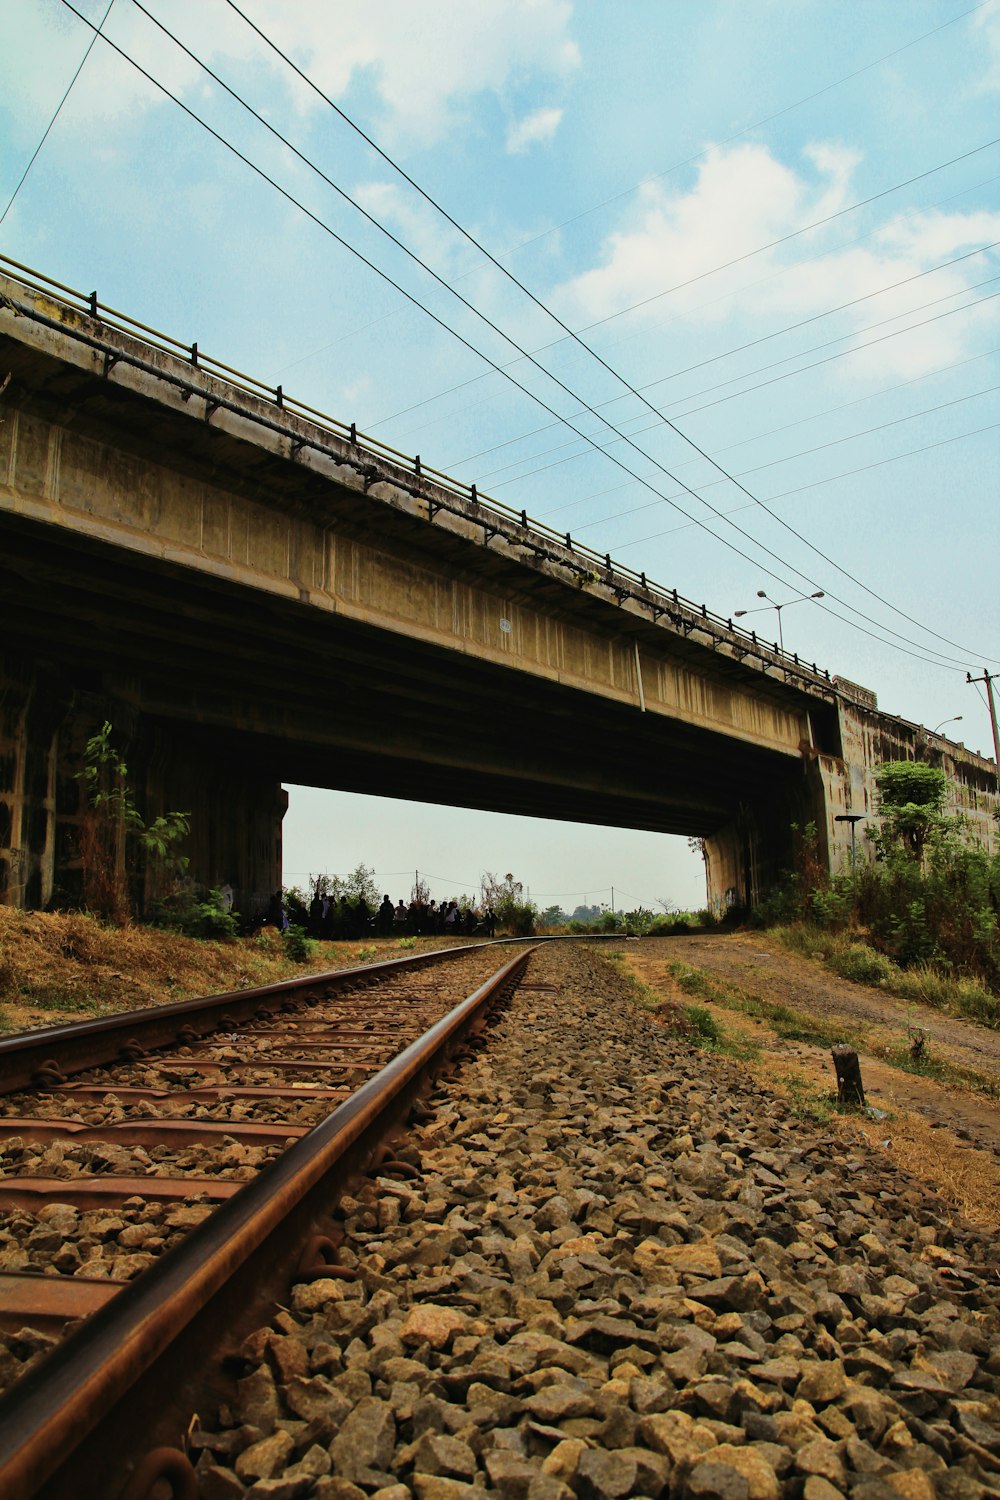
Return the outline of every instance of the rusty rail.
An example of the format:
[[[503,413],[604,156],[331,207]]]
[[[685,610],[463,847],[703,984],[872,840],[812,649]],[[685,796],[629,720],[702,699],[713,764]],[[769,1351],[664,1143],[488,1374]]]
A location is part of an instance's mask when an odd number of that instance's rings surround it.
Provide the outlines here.
[[[82,1493],[143,1500],[161,1480],[171,1485],[176,1500],[197,1494],[194,1473],[183,1451],[182,1435],[197,1401],[221,1365],[221,1351],[232,1350],[286,1293],[301,1247],[332,1230],[331,1212],[345,1183],[371,1160],[378,1144],[405,1115],[426,1081],[485,1020],[490,1008],[514,989],[531,954],[529,949],[516,956],[222,1206],[180,1244],[89,1319],[13,1387],[0,1404],[0,1493],[8,1500],[74,1500]]]
[[[480,945],[466,945],[383,961],[362,967],[312,973],[273,984],[125,1012],[93,1020],[40,1029],[0,1039],[0,1094],[27,1088],[48,1076],[49,1081],[122,1060],[126,1057],[168,1045],[196,1041],[220,1029],[233,1029],[250,1019],[276,1013],[311,989],[345,990],[378,977],[429,966],[476,951]]]

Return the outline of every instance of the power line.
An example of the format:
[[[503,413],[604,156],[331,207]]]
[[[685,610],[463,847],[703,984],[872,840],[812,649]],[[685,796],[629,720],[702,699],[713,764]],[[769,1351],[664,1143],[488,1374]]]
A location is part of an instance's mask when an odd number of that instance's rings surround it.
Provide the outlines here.
[[[255,33],[311,90],[395,172],[406,182],[429,204],[469,243],[527,296],[559,326],[567,337],[580,343],[579,334],[613,319],[603,319],[578,331],[573,331],[545,304],[539,299],[429,193],[419,184],[386,152],[332,99],[270,37],[247,16],[233,0],[225,1]],[[692,279],[696,281],[777,246],[876,201],[885,196],[948,167],[998,143],[998,138],[936,167],[930,169],[856,203],[792,232]],[[795,108],[875,66],[981,8],[988,0],[982,0],[982,4],[973,7],[902,47],[863,67],[852,74],[783,109],[719,143],[724,145],[753,129],[768,123]],[[708,154],[706,149],[656,176],[661,176],[699,159]],[[651,301],[693,283],[688,280],[645,301]],[[601,359],[588,345],[580,345],[595,358]],[[622,311],[630,311],[647,304],[642,302]],[[616,371],[606,366],[617,379],[624,379]],[[622,315],[616,312],[612,318]]]
[[[114,4],[114,0],[109,0],[104,16],[94,32],[74,73],[20,178],[17,183],[0,217],[0,225],[4,221],[56,121],[72,90],[106,22]]]
[[[924,408],[859,431],[761,463],[741,472],[741,477],[752,475],[783,464],[858,440],[923,417],[963,404],[968,401],[1000,390],[1000,385],[993,385],[978,391]],[[652,507],[658,502],[650,502],[645,505],[628,510],[615,512],[610,515],[574,528],[577,535],[587,530],[611,520],[619,520]],[[899,458],[909,456],[909,452],[922,450],[910,450],[894,457]],[[717,480],[714,484],[720,484],[725,481]]]
[[[834,361],[864,351],[877,345],[946,318],[996,299],[1000,293],[992,293],[985,297],[976,299],[949,311],[907,326],[894,332],[855,346],[808,365],[802,365],[779,376],[745,388],[702,406],[692,407],[678,414],[679,420],[728,401],[738,399],[786,379],[790,379]],[[692,397],[679,398],[671,405],[682,405],[685,399],[695,399],[699,396],[723,389],[728,386],[801,358],[809,354],[842,342],[846,339],[857,337],[861,334],[897,321],[901,317],[910,316],[912,312],[924,310],[917,308],[870,325],[812,347],[781,358],[766,365],[706,388]],[[519,483],[526,479],[581,457],[583,453],[579,451],[554,462],[526,472],[492,486],[496,489],[502,488],[511,483]],[[489,480],[510,468],[514,468],[535,458],[546,456],[572,446],[572,443],[560,443],[551,448],[491,471],[482,476],[484,480]],[[941,301],[947,301],[952,297],[996,282],[1000,277],[992,277],[970,287],[923,305],[924,308],[936,306]],[[633,430],[633,436],[656,430],[662,424],[657,421]],[[551,430],[561,424],[546,424],[546,428],[535,431]],[[627,420],[634,422],[640,421],[639,415]],[[508,445],[502,444],[497,447],[501,448]],[[532,433],[526,436],[536,435]]]
[[[839,254],[846,248],[863,243],[878,233],[878,227],[864,234],[843,242],[839,245],[811,256],[802,257],[788,266],[783,267],[753,282],[725,293],[690,310],[695,313],[737,296],[775,279],[785,276],[790,270],[803,265],[817,264]],[[480,372],[437,393],[376,421],[366,423],[366,430],[371,431],[445,397],[489,378],[489,372]],[[994,175],[939,199],[919,210],[913,210],[899,218],[899,222],[904,222],[915,217],[918,212],[923,213],[942,206],[983,187],[991,185],[999,179]],[[647,335],[665,327],[681,315],[676,313],[670,318],[642,330]],[[559,346],[565,340],[559,339],[537,347],[532,352],[537,356]],[[633,332],[609,347],[620,348],[623,343],[640,336]],[[612,399],[620,400],[625,398],[621,396]],[[475,408],[465,407],[464,412]],[[632,311],[631,306],[623,311]],[[721,357],[733,351],[726,351]],[[520,361],[514,360],[512,366]]]
[[[365,265],[414,306],[492,368],[549,414],[565,424],[570,429],[632,478],[643,484],[694,524],[698,525],[730,550],[763,571],[786,587],[796,587],[778,574],[773,573],[766,565],[756,562],[732,542],[716,533],[700,518],[693,516],[675,501],[663,495],[647,480],[643,479],[623,461],[573,425],[572,421],[563,417],[542,398],[525,386],[423,303],[334,230],[226,138],[212,127],[176,95],[144,68],[132,57],[108,37],[104,36],[102,40],[180,108],[187,116],[200,125],[216,140],[266,182],[353,256]],[[382,225],[324,173],[222,80],[188,48],[177,40],[167,28],[147,11],[137,0],[132,0],[134,4],[183,51],[217,82],[235,100],[239,103],[272,134],[284,144],[306,165],[314,171],[365,218],[437,282],[514,348],[527,358],[535,367],[579,403],[582,399],[566,385],[537,362],[508,335],[452,288],[401,241]],[[639,454],[655,464],[668,478],[723,519],[722,515],[711,504],[700,499],[695,490],[685,484],[643,450],[635,448]],[[784,566],[792,566],[733,523],[728,522],[755,547],[773,557]],[[62,0],[63,4],[89,26],[94,25],[68,0]],[[605,418],[600,418],[612,433],[628,443],[629,439]],[[593,408],[587,407],[588,411],[595,415]]]
[[[877,460],[844,472],[807,483],[777,494],[771,497],[771,503],[847,478],[851,478],[898,461],[904,458],[911,457],[996,429],[1000,423],[991,423],[979,428],[936,441],[891,457]],[[619,551],[673,534],[687,527],[674,527],[665,531],[626,543],[618,544],[615,550]],[[749,509],[750,505],[744,505],[739,509]]]
[[[827,554],[807,540],[802,534],[751,492],[704,449],[647,399],[644,394],[606,361],[590,344],[586,342],[520,280],[494,256],[430,194],[424,189],[387,153],[365,132],[285,53],[258,27],[248,19],[242,10],[231,0],[226,1],[254,31],[337,115],[347,125],[358,135],[400,176],[459,233],[482,254],[538,308],[549,316],[556,325],[577,345],[618,381],[652,413],[656,415],[678,436],[721,473],[750,499],[788,531],[830,565],[834,567],[870,596],[926,633],[940,639],[946,639],[938,633],[921,624],[838,564]],[[902,188],[911,185],[999,143],[999,137],[983,145],[968,150],[945,163],[915,174],[901,183],[882,190],[855,204],[835,212],[776,239],[755,250],[734,258],[715,270],[724,269],[796,238],[805,233],[828,224],[848,213],[869,205]],[[682,486],[688,493],[697,498],[719,519],[728,519],[698,492],[678,478],[616,428],[593,407],[588,406],[588,410],[603,421],[636,451],[655,463],[660,470]],[[814,585],[817,581],[811,578],[786,559],[781,558],[772,550],[730,520],[729,524],[734,526],[738,533],[770,557],[774,558]],[[714,272],[705,272],[681,284],[686,287]],[[550,372],[545,371],[562,389],[568,391],[568,387]],[[838,598],[837,602],[846,608],[860,614],[848,603]],[[881,629],[889,629],[891,634],[899,634],[883,624]],[[464,299],[451,288],[452,292],[468,306]],[[540,368],[532,356],[528,356],[536,368]],[[598,446],[591,437],[584,440]],[[489,326],[496,327],[487,319]],[[957,643],[947,641],[951,646]],[[957,646],[961,651],[967,648]],[[140,0],[133,0],[136,5]]]
[[[995,241],[860,296],[763,335],[727,350],[711,356],[645,384],[640,390],[650,390],[656,386],[742,353],[828,317],[832,316],[928,276],[985,253],[999,245],[1000,241]],[[820,349],[893,321],[975,288],[966,287],[916,308],[912,308],[864,328],[853,330],[834,339],[788,356],[778,363],[798,358]],[[473,462],[525,439],[553,429],[557,424],[547,424],[528,433],[461,459],[446,461],[446,467],[450,468]],[[629,398],[627,392],[598,405],[598,410]],[[747,375],[741,375],[735,379],[745,379]]]
[[[187,116],[200,125],[216,140],[266,182],[353,256],[364,264],[401,295],[472,352],[482,359],[518,389],[554,417],[559,417],[558,413],[539,396],[524,386],[506,371],[502,371],[496,363],[396,281],[309,209],[305,205],[204,120],[126,52],[106,36],[101,39],[180,108]],[[172,33],[138,4],[138,0],[133,0],[144,13],[189,56],[218,82],[233,99],[237,101],[305,164],[331,186],[342,197],[349,202],[411,259],[448,290],[471,311],[516,349],[530,359],[526,352],[508,335],[501,330],[444,281],[414,253],[351,199],[349,195],[329,178],[260,115],[187,48],[173,37]],[[580,437],[584,438],[618,467],[658,495],[687,519],[742,558],[788,588],[798,587],[763,564],[756,562],[738,546],[712,530],[710,526],[699,518],[692,515],[669,496],[664,495],[620,459],[575,427],[569,419],[563,418],[567,426]],[[696,491],[687,485],[635,444],[630,443],[637,453],[656,464],[663,474],[703,504],[719,519],[725,521],[756,548],[810,582],[814,582],[798,569],[725,517],[724,513],[698,495]],[[532,360],[533,365],[579,403],[580,397],[556,377]],[[94,29],[93,24],[68,0],[62,0],[63,4],[87,25]],[[832,594],[836,601],[861,618],[875,624],[861,611]],[[868,630],[862,630],[866,634],[897,650],[901,648]],[[629,441],[613,424],[602,418],[606,426],[620,438]],[[826,606],[822,606],[828,613],[848,624],[854,624]],[[879,625],[893,635],[899,635],[891,627]],[[923,657],[934,665],[940,665],[927,657]]]
[[[874,68],[986,7],[990,0],[980,0],[980,3],[958,14],[940,25],[807,96],[723,138],[716,144],[725,146],[805,105]],[[503,255],[511,256],[554,233],[632,195],[641,188],[695,163],[707,154],[707,149],[703,149],[630,187],[523,241]],[[253,29],[258,30],[242,12],[238,12]],[[263,33],[259,33],[269,46],[274,46]],[[231,0],[227,1],[235,11],[239,9]]]
[[[1000,347],[995,346],[974,356],[926,371],[905,381],[881,388],[832,407],[826,408],[728,444],[720,451],[729,452],[806,424],[882,397],[969,364],[977,362],[999,352]],[[629,481],[594,492],[540,512],[539,519],[546,521],[551,517],[630,487]],[[607,519],[614,519],[631,512],[613,512]],[[690,459],[684,467],[689,467],[697,463],[698,459]]]

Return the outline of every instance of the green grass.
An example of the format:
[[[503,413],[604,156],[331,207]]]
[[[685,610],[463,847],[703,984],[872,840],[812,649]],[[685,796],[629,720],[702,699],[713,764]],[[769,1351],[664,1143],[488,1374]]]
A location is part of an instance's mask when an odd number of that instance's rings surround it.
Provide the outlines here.
[[[797,1117],[810,1119],[820,1124],[828,1124],[836,1117],[859,1114],[865,1112],[856,1105],[841,1104],[833,1092],[792,1072],[776,1074],[776,1082],[786,1090],[790,1098],[792,1111]],[[892,1111],[882,1111],[886,1120],[892,1120]]]
[[[98,1014],[105,1008],[105,1003],[100,999],[73,991],[62,991],[49,989],[36,991],[23,986],[19,1000],[25,1005],[39,1010],[88,1014]]]
[[[856,1044],[840,1024],[826,1022],[780,1003],[771,1001],[682,963],[672,961],[666,966],[685,994],[712,1002],[765,1022],[783,1038],[832,1046],[841,1041]]]
[[[759,1058],[761,1047],[757,1042],[732,1034],[705,1006],[687,1005],[682,1009],[691,1030],[691,1039],[696,1045],[714,1053],[726,1055],[739,1060],[749,1060]]]

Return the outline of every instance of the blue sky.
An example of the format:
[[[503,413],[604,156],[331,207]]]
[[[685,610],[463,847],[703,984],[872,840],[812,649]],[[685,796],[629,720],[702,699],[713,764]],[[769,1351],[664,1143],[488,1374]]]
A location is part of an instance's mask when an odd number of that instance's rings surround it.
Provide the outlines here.
[[[220,89],[129,0],[114,0],[105,33],[300,202],[282,197],[98,39],[0,229],[0,251],[201,348],[565,531],[722,614],[762,608],[745,622],[771,637],[778,617],[756,597],[759,588],[779,602],[824,589],[781,615],[789,649],[877,690],[882,707],[929,726],[961,714],[951,733],[992,754],[986,707],[964,676],[1000,660],[996,597],[1000,314],[1000,4],[708,0],[618,5],[550,0],[376,0],[332,6],[315,0],[240,0],[241,9],[392,158],[606,363],[576,344],[316,96],[224,0],[144,0],[148,10],[472,307],[463,306]],[[700,870],[682,840],[385,805],[327,793],[293,791],[285,836],[291,873],[374,863],[395,895],[405,869],[429,867],[447,896],[488,870],[515,870],[540,898],[609,900],[612,880],[634,900],[700,900]],[[0,72],[0,213],[4,210],[93,34],[60,0],[3,0]],[[513,385],[307,218],[306,208],[520,384]],[[604,454],[555,421],[530,392],[598,441]],[[108,1],[73,0],[96,23]]]

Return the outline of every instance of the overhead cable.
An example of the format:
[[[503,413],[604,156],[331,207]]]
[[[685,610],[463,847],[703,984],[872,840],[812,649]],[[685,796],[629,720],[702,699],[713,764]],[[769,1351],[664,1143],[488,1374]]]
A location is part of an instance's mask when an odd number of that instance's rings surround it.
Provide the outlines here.
[[[692,407],[678,414],[679,420],[717,405],[749,395],[759,390],[832,362],[866,350],[894,338],[970,309],[978,307],[1000,296],[1000,292],[995,292],[963,304],[959,307],[909,325],[894,332],[855,346],[807,365],[799,366],[781,375],[731,393],[726,396],[700,406]],[[810,350],[799,351],[769,364],[709,387],[689,398],[681,398],[670,404],[681,405],[684,399],[697,399],[697,396],[707,394],[756,375],[809,354],[882,326],[887,322],[897,321],[899,317],[911,315],[908,313],[895,315],[889,318],[815,346]],[[515,476],[492,486],[497,489],[502,488],[511,483],[519,483],[528,478],[584,456],[587,450],[579,450],[547,464]],[[485,481],[537,458],[561,452],[565,449],[573,446],[573,442],[563,442],[491,471],[487,472],[480,477]],[[654,421],[637,428],[633,427],[631,436],[641,435],[657,429],[662,423]],[[1000,280],[1000,276],[995,276],[964,290],[974,290],[981,286],[993,284]],[[924,305],[930,307],[961,293],[955,293]],[[546,424],[546,428],[535,431],[549,430],[562,424]],[[637,415],[626,420],[632,423],[639,422],[641,418]],[[485,452],[495,451],[507,445],[503,444]],[[712,481],[713,485],[725,481]],[[689,459],[690,464],[698,461]],[[910,311],[920,311],[919,307]]]
[[[239,9],[234,0],[226,1],[304,83],[334,111],[342,121],[362,139],[406,182],[451,225],[466,241],[472,245],[535,305],[543,312],[576,344],[610,374],[678,436],[711,464],[750,499],[783,527],[830,565],[834,567],[864,592],[921,630],[961,650],[968,649],[952,641],[914,619],[838,564],[824,552],[818,548],[750,491],[692,438],[647,399],[645,395],[612,366],[588,343],[504,265],[469,231],[461,224],[430,194],[422,187],[341,108],[276,44]],[[834,212],[775,239],[766,244],[726,262],[724,266],[688,279],[681,286],[690,285],[719,269],[727,268],[825,225],[849,213],[878,201],[891,194],[935,174],[948,166],[952,166],[1000,143],[999,137],[974,148],[971,148],[946,162],[913,175],[904,181],[881,190],[854,204]],[[641,453],[677,483],[681,483],[686,492],[697,498],[719,519],[727,519],[696,490],[688,486],[655,460],[652,455],[639,448],[624,434],[617,431],[611,423],[592,407],[587,408],[602,420],[637,452]],[[738,533],[767,555],[777,560],[785,567],[791,567],[798,576],[815,585],[816,581],[740,527],[730,521]],[[536,367],[541,369],[564,390],[570,390],[565,384],[550,372],[538,365],[532,356],[528,356]],[[847,602],[833,595],[842,606],[860,614]],[[451,287],[452,293],[468,307],[466,300]],[[597,446],[593,438],[587,436],[584,440]],[[637,305],[642,306],[655,297]],[[501,335],[513,343],[505,333]],[[141,0],[132,0],[137,6]],[[492,328],[496,326],[486,319]],[[891,629],[883,624],[882,629]]]
[[[507,372],[501,370],[494,360],[484,353],[378,266],[341,236],[266,172],[211,126],[183,101],[144,68],[122,48],[103,35],[102,40],[138,71],[186,114],[280,194],[352,255],[363,263],[389,285],[464,346],[486,362],[512,384],[554,417],[560,416],[547,402],[524,386]],[[406,246],[356,203],[319,168],[300,152],[221,79],[217,79],[221,87],[238,102],[298,157],[360,212],[411,259],[418,264],[436,281],[448,290],[465,306],[515,348],[529,358],[527,351],[521,350],[519,345],[451,287]],[[738,546],[727,538],[718,534],[704,521],[692,515],[674,500],[657,490],[615,455],[575,427],[569,419],[562,419],[570,429],[591,443],[595,450],[601,453],[633,478],[644,484],[693,523],[698,525],[716,540],[787,588],[798,587],[779,574],[772,571],[767,565],[756,562]],[[808,582],[816,582],[733,522],[727,521],[729,525],[760,551],[773,558],[785,568],[789,568]],[[725,521],[727,517],[714,506],[700,497],[695,490],[680,480],[664,466],[657,463],[658,467],[664,475],[680,485],[684,491],[704,505],[719,519]],[[580,399],[571,389],[536,362],[532,361],[538,369],[579,403]],[[92,23],[68,0],[62,0],[63,4],[87,25],[94,29]],[[215,74],[181,43],[177,43],[194,61],[215,79]],[[862,618],[869,618],[853,606],[832,595],[836,601]],[[854,624],[824,604],[825,611],[848,624]],[[894,643],[865,629],[863,632],[897,649]],[[641,455],[656,464],[656,459],[634,444],[629,444]],[[607,427],[619,437],[629,441],[606,419],[602,419]],[[150,16],[151,20],[176,42],[171,33],[154,17]],[[888,626],[879,625],[891,634],[899,635]],[[922,658],[931,661],[929,657]]]
[[[0,217],[0,225],[4,221],[30,171],[33,166],[58,118],[89,56],[91,51],[109,16],[115,0],[109,0],[105,13],[90,39],[82,57],[20,178],[14,188]]]

